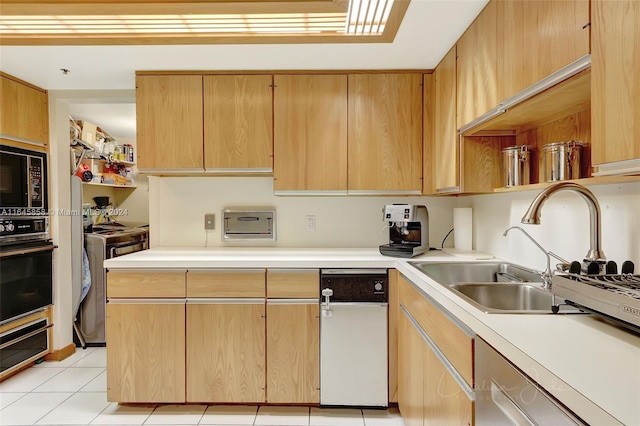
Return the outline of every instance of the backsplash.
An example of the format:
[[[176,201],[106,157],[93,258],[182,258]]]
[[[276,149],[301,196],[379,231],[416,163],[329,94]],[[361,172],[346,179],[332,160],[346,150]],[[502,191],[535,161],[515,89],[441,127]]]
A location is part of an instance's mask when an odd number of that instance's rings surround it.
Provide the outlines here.
[[[569,260],[582,260],[589,248],[589,214],[586,202],[575,193],[565,192],[556,193],[543,205],[541,225],[522,225],[520,220],[539,190],[457,197],[353,197],[319,197],[315,196],[283,197],[273,195],[272,179],[267,177],[149,177],[151,240],[153,247],[222,247],[220,221],[222,209],[226,207],[268,206],[277,208],[277,247],[374,247],[387,242],[388,234],[381,217],[381,210],[385,204],[400,203],[425,204],[429,210],[430,226],[430,246],[439,248],[443,238],[453,225],[453,207],[473,207],[473,248],[522,265],[542,269],[546,266],[546,257],[522,233],[512,232],[506,238],[502,235],[506,228],[516,225],[523,227],[545,248]],[[608,259],[616,261],[620,265],[625,260],[632,260],[636,265],[636,272],[640,271],[640,182],[589,186],[599,201],[602,215],[602,247]],[[216,230],[204,231],[204,213],[215,213]],[[316,215],[316,231],[305,231],[305,219],[307,215]],[[449,237],[445,246],[452,246],[453,238]]]
[[[555,193],[544,204],[541,211],[541,223],[537,225],[524,225],[519,222],[539,190],[464,197],[459,198],[458,207],[473,207],[474,247],[479,250],[491,253],[499,257],[527,266],[544,269],[546,264],[546,258],[539,249],[520,232],[510,232],[505,238],[502,234],[507,228],[515,225],[520,226],[533,236],[543,247],[570,261],[583,259],[589,249],[589,211],[586,202],[576,193],[565,191]],[[635,272],[640,274],[640,182],[590,186],[600,205],[601,217],[602,248],[608,260],[615,260],[620,268],[623,260],[632,260],[636,266]],[[558,263],[552,258],[552,265]]]
[[[226,246],[221,241],[221,210],[227,207],[275,207],[277,211],[277,240],[274,246],[289,247],[375,247],[388,242],[388,230],[383,228],[382,211],[383,205],[395,203],[424,204],[428,207],[430,222],[430,245],[440,247],[441,241],[452,226],[452,210],[456,203],[455,198],[434,197],[330,196],[304,196],[286,197],[273,195],[273,180],[269,177],[149,177],[149,211],[152,247],[217,247]],[[204,231],[204,217],[206,213],[215,213],[215,230]],[[316,215],[316,231],[305,231],[305,219],[307,215]]]

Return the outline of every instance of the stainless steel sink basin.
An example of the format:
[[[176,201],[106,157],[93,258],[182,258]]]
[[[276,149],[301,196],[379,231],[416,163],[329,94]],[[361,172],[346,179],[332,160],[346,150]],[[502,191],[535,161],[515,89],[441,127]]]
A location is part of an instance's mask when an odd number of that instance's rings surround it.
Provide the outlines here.
[[[551,293],[539,287],[533,285],[520,283],[460,283],[450,285],[449,288],[459,293],[460,296],[479,309],[488,313],[551,313],[551,307],[553,303],[553,297]]]
[[[532,270],[507,262],[497,261],[495,262],[454,262],[440,263],[408,262],[423,273],[459,296],[477,308],[487,313],[518,314],[551,314],[554,298],[551,292],[542,288],[542,279],[540,274]],[[559,313],[580,313],[577,309],[563,305]],[[565,303],[562,299],[556,297],[555,303]]]
[[[532,270],[507,262],[460,262],[438,263],[408,262],[413,266],[417,268],[434,280],[444,285],[448,285],[456,283],[479,283],[502,282],[542,282],[540,274]]]

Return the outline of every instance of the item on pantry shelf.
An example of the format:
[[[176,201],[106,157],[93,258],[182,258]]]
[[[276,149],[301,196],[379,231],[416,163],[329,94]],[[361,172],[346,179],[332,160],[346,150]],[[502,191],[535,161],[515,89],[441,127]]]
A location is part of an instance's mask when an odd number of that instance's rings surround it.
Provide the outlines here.
[[[91,182],[93,178],[93,174],[90,169],[90,168],[87,164],[81,163],[76,170],[75,175],[79,177],[83,182]]]
[[[93,197],[93,201],[95,202],[97,206],[103,208],[108,206],[109,204],[109,197],[107,196],[95,196],[97,197]]]

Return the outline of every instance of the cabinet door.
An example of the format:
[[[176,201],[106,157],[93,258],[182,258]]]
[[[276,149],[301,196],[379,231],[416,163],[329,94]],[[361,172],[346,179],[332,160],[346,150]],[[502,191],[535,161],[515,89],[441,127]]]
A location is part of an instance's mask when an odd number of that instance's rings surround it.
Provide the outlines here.
[[[43,90],[2,73],[0,77],[0,99],[2,114],[0,114],[0,135],[48,144],[48,99],[47,92]]]
[[[349,79],[349,115],[348,128],[349,132],[348,169],[349,191],[399,192],[406,193],[421,193],[422,189],[422,74],[350,74]]]
[[[347,75],[275,75],[274,83],[274,191],[346,191],[347,187]]]
[[[457,128],[468,123],[495,107],[498,103],[497,84],[497,52],[496,1],[491,1],[461,37],[457,43]]]
[[[514,0],[495,2],[497,7],[498,53],[499,51],[497,76],[499,84],[498,95],[499,100],[506,99],[583,56],[589,53],[589,0],[560,1],[550,0]]]
[[[596,165],[635,158],[640,158],[640,57],[638,53],[640,44],[640,2],[634,0],[616,1],[594,0],[592,4],[593,21],[592,26],[592,134],[592,164]]]
[[[401,414],[406,426],[423,426],[424,410],[424,360],[425,344],[416,328],[410,321],[404,312],[400,312],[398,318],[398,403]]]
[[[466,425],[471,426],[473,422],[473,403],[462,389],[458,383],[436,354],[426,342],[422,340],[422,351],[424,358],[424,388],[423,392],[424,402],[424,425]]]
[[[434,169],[435,174],[434,179],[436,192],[459,192],[459,181],[458,140],[456,122],[456,46],[454,45],[434,71],[436,96],[435,121],[435,145],[434,149],[436,161]]]
[[[190,172],[203,171],[203,113],[202,76],[192,75],[145,75],[136,77],[136,101],[138,168],[142,170],[161,170]]]
[[[258,403],[265,402],[265,308],[264,301],[253,303],[245,301],[237,303],[187,303],[186,338],[186,366],[187,385],[186,396],[187,402],[238,402]]]
[[[137,403],[156,402],[160,403],[185,402],[185,347],[185,306],[184,301],[157,303],[119,303],[112,299],[107,305],[106,336],[108,342],[107,351],[107,400],[124,403]]]
[[[267,306],[267,403],[286,403],[319,404],[319,304],[317,300],[312,303],[281,303],[268,301]]]
[[[229,169],[243,171],[272,171],[272,137],[273,131],[272,116],[272,75],[212,75],[203,77],[204,93],[204,142],[205,170],[210,171],[229,171]]]

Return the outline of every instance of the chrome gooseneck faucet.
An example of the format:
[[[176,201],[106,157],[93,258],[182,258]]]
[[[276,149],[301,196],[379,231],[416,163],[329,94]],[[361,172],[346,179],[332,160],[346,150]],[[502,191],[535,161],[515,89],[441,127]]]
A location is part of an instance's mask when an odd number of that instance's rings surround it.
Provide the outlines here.
[[[547,264],[546,269],[542,274],[543,288],[550,289],[552,282],[552,274],[550,257],[550,253],[541,246],[532,236],[519,226],[513,226],[506,229],[502,235],[506,237],[509,231],[513,229],[516,229],[520,231],[536,245],[545,255],[547,260]]]
[[[601,232],[600,209],[599,204],[593,193],[586,188],[578,184],[570,182],[561,182],[545,189],[538,194],[521,220],[522,224],[540,224],[541,210],[543,204],[549,197],[557,192],[565,190],[575,192],[583,198],[589,207],[590,227],[590,249],[584,259],[585,263],[595,261],[602,264],[606,261],[606,257],[601,247]]]

